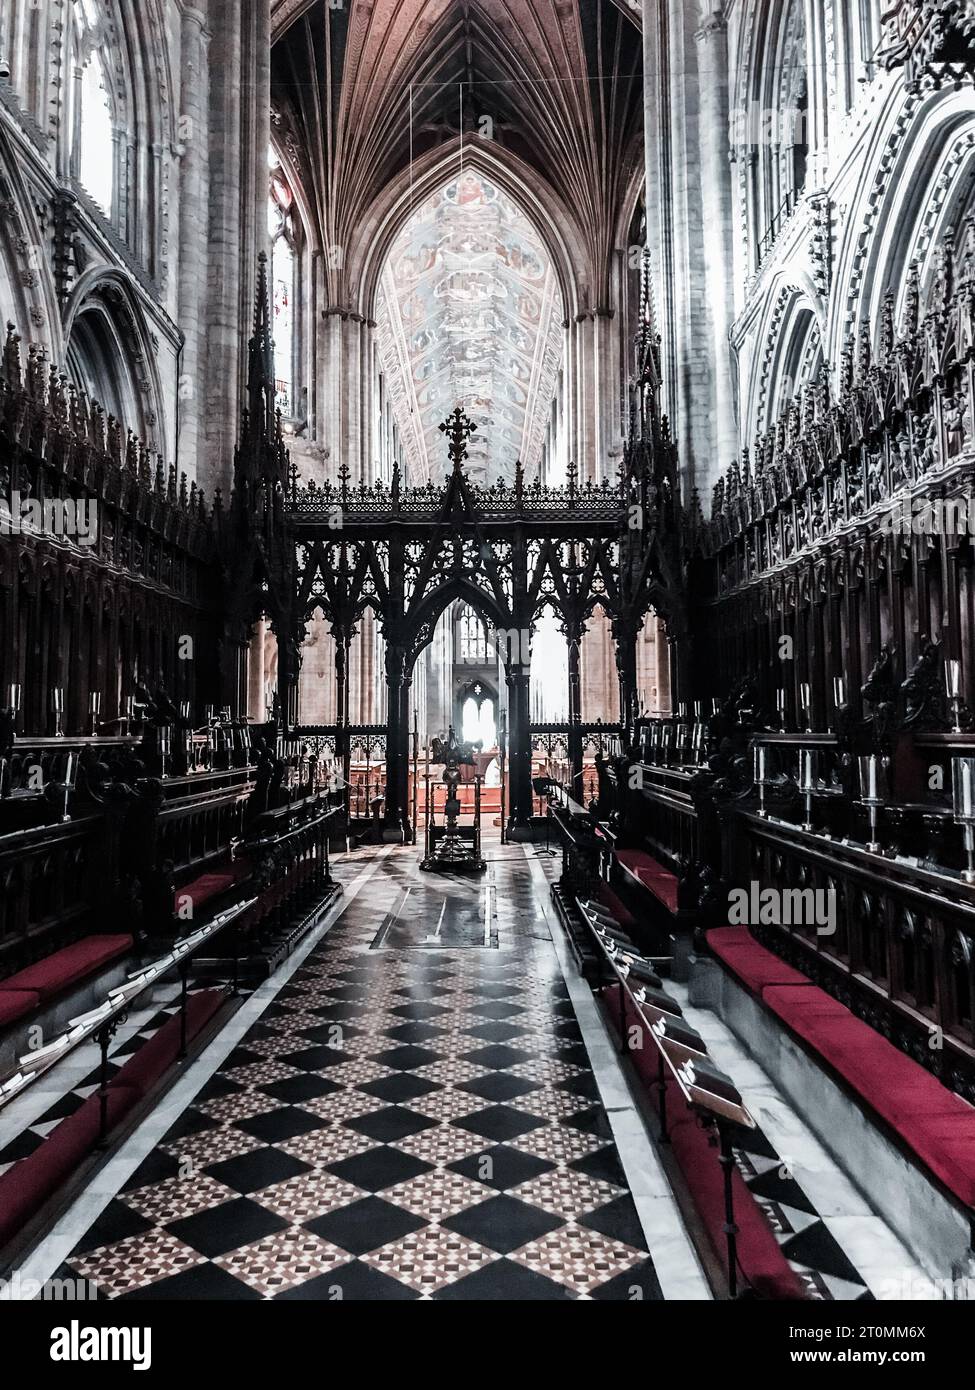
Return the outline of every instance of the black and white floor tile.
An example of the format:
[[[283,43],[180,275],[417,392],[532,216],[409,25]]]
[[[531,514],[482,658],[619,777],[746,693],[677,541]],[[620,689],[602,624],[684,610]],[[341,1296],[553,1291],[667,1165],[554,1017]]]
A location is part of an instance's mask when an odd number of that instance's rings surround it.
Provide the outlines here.
[[[385,858],[363,894],[352,902],[70,1253],[66,1265],[109,1299],[658,1299],[660,1284],[525,860],[521,850],[494,845],[486,882],[418,874],[415,855],[404,849]]]

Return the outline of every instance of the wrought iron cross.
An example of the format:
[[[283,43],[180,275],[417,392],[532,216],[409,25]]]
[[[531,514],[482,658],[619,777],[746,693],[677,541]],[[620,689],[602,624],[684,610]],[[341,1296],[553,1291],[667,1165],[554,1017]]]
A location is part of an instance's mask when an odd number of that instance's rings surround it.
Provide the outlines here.
[[[467,455],[467,439],[475,432],[476,426],[466,415],[460,406],[457,406],[452,414],[440,424],[439,429],[450,438],[449,454],[455,470],[459,470],[461,463]]]

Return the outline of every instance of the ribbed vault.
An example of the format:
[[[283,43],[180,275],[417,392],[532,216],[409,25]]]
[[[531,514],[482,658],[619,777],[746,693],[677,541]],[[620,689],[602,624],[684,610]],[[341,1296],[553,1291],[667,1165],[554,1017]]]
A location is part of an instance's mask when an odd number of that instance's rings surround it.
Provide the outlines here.
[[[279,133],[311,203],[320,245],[326,252],[329,305],[339,309],[354,303],[357,287],[346,280],[347,254],[385,191],[419,158],[462,134],[469,141],[489,141],[527,166],[577,221],[574,238],[584,249],[585,265],[576,268],[585,310],[608,304],[610,271],[621,209],[626,207],[641,158],[642,87],[640,34],[629,15],[608,0],[581,5],[577,0],[479,0],[351,0],[339,9],[323,1],[283,0],[275,7],[272,91]]]

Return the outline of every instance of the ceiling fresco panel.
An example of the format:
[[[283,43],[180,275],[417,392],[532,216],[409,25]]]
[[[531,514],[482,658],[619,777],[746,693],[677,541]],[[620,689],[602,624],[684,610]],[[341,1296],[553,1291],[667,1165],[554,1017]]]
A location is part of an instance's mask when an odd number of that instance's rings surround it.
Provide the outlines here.
[[[529,479],[536,474],[561,360],[563,309],[556,274],[540,235],[510,197],[475,170],[468,169],[417,208],[394,241],[382,276],[378,312],[380,354],[406,453],[410,479],[419,483],[440,475],[444,447],[437,425],[460,403],[478,429],[469,442],[469,476],[477,483],[513,482],[519,458]]]

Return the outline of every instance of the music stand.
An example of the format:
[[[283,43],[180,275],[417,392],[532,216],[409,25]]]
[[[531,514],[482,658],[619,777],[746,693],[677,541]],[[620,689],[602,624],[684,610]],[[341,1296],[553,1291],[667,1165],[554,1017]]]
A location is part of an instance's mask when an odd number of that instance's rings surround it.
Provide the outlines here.
[[[552,789],[559,784],[549,777],[537,777],[532,779],[533,793],[540,798],[545,798],[551,807]],[[545,818],[546,835],[545,846],[541,849],[535,851],[535,857],[558,857],[558,851],[550,847],[550,811],[547,811]]]

